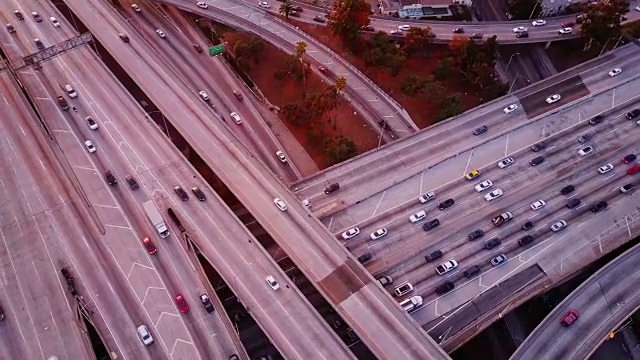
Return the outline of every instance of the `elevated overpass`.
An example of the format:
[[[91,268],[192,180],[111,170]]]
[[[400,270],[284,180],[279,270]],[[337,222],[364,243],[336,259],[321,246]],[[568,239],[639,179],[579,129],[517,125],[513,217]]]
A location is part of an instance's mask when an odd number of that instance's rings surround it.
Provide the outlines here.
[[[225,123],[211,122],[210,109],[193,96],[193,92],[163,66],[148,59],[145,66],[132,60],[150,51],[143,42],[124,43],[116,36],[120,29],[131,29],[123,19],[109,16],[104,4],[94,1],[89,3],[77,0],[68,0],[68,4],[94,32],[97,38],[155,104],[217,176],[221,179],[257,220],[354,331],[373,354],[382,359],[448,359],[447,354],[421,329],[417,326],[397,304],[345,249],[335,239],[322,224],[309,213],[277,178],[238,141]],[[289,205],[286,212],[279,211],[273,203],[276,196],[282,199]],[[262,277],[266,275],[256,271],[256,276]]]
[[[640,245],[636,245],[606,265],[583,283],[558,305],[554,309],[533,331],[518,348],[510,359],[515,360],[551,360],[556,359],[577,360],[588,359],[604,341],[608,340],[608,334],[623,323],[628,317],[640,308],[640,252]],[[580,318],[567,328],[560,324],[561,319],[567,314],[569,310],[578,310]],[[545,349],[543,353],[539,349]]]

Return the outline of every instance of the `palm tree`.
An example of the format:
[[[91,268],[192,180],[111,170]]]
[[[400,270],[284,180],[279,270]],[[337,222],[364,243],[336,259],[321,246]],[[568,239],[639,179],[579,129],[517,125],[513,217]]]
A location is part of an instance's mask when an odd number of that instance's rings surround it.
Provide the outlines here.
[[[295,52],[296,52],[295,57],[299,62],[300,60],[302,75],[303,87],[303,91],[302,95],[303,101],[306,97],[306,64],[304,60],[304,54],[306,53],[306,49],[308,45],[304,41],[300,41],[296,43],[296,47]]]
[[[286,1],[282,3],[279,8],[279,13],[284,16],[286,20],[289,20],[289,16],[294,9],[292,4],[287,1]]]

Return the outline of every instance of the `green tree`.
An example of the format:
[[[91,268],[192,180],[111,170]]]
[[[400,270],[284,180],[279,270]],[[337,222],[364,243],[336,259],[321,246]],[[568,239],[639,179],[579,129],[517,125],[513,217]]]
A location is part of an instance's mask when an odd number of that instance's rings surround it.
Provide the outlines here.
[[[540,13],[542,9],[541,5],[539,0],[508,0],[507,5],[508,9],[514,20],[526,20],[537,17]]]
[[[468,41],[464,42],[460,41],[456,42],[452,41],[450,45],[452,52],[455,65],[465,78],[470,82],[484,88],[492,86],[496,80],[495,68],[496,50],[497,47],[496,36],[487,39],[483,44]]]
[[[593,47],[598,49],[605,46],[610,39],[616,39],[621,36],[622,22],[625,14],[628,12],[628,4],[627,0],[609,0],[588,4],[581,26],[581,36],[585,43],[585,51]]]
[[[286,20],[289,20],[290,13],[291,14],[294,10],[295,12],[294,7],[289,1],[286,1],[282,3],[279,8],[279,13],[284,16]]]
[[[426,51],[429,47],[435,37],[435,35],[429,27],[422,28],[418,27],[411,27],[406,34],[405,39],[403,50],[409,55],[413,55],[417,53],[421,53]]]
[[[464,104],[463,100],[462,95],[458,93],[455,93],[443,98],[438,104],[438,109],[436,113],[436,121],[440,121],[459,114],[464,111]]]
[[[331,138],[325,140],[324,148],[326,157],[328,161],[331,165],[336,164],[349,159],[358,154],[358,149],[356,144],[351,140],[344,136],[341,135]]]
[[[361,29],[370,25],[370,18],[369,18],[371,6],[366,0],[336,0],[333,5],[333,9],[328,18],[328,27],[348,45],[354,48],[359,45],[361,38]]]
[[[433,73],[434,73],[435,79],[442,81],[447,79],[451,76],[453,71],[454,71],[453,66],[453,62],[451,57],[446,57],[441,59],[438,64]]]
[[[307,64],[304,59],[304,55],[306,54],[307,43],[303,41],[298,41],[296,44],[295,57],[297,61],[300,65],[300,69],[302,76],[303,87],[302,98],[305,99],[306,97],[306,73],[308,68]]]
[[[438,99],[441,95],[441,94],[445,93],[445,89],[442,83],[433,77],[429,77],[423,82],[423,86],[421,90],[421,93],[426,99],[431,100]]]
[[[347,80],[346,77],[342,76],[338,76],[335,81],[334,84],[334,86],[337,92],[341,92],[342,91],[346,88],[347,84]]]
[[[400,88],[404,95],[409,97],[413,97],[419,94],[423,89],[425,81],[422,77],[414,74],[410,74],[404,79],[400,85]]]
[[[388,35],[382,32],[376,33],[368,44],[368,49],[365,55],[365,66],[381,67],[387,69],[391,75],[396,76],[399,72],[406,59],[406,54],[395,45]]]

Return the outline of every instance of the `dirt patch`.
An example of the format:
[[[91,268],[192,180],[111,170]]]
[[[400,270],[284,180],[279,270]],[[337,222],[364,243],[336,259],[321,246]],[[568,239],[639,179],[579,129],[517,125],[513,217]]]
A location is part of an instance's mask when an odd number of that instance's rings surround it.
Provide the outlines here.
[[[376,129],[372,129],[361,115],[356,112],[344,99],[340,99],[338,107],[330,113],[330,120],[309,125],[297,126],[286,124],[289,130],[306,150],[319,168],[324,169],[330,165],[327,160],[322,146],[318,146],[318,142],[310,138],[309,134],[312,133],[312,128],[328,137],[342,135],[352,140],[358,146],[358,153],[362,153],[375,148],[379,145],[379,134]],[[285,105],[302,101],[303,87],[301,82],[290,79],[279,80],[274,77],[274,71],[283,69],[283,65],[291,57],[266,42],[263,50],[261,50],[258,63],[251,61],[248,73],[255,84],[266,97],[270,103],[280,108]],[[224,32],[222,36],[227,43],[229,49],[233,49],[236,43],[240,41],[247,43],[256,38],[253,34],[231,31],[224,27]],[[329,86],[311,72],[306,78],[307,88],[307,95],[321,92]]]
[[[448,46],[433,44],[431,52],[420,57],[413,57],[408,59],[399,74],[395,78],[387,72],[377,68],[366,67],[362,58],[355,56],[343,47],[340,39],[335,36],[325,27],[305,23],[295,22],[298,27],[318,40],[339,54],[365,74],[403,106],[420,129],[434,124],[436,112],[436,102],[427,102],[421,98],[413,98],[405,96],[401,91],[400,86],[405,78],[410,75],[415,75],[425,78],[433,75],[433,70],[438,66],[439,61],[450,54]],[[473,108],[486,101],[481,91],[470,86],[462,81],[451,79],[443,82],[445,89],[443,96],[457,92],[461,94],[467,109]]]

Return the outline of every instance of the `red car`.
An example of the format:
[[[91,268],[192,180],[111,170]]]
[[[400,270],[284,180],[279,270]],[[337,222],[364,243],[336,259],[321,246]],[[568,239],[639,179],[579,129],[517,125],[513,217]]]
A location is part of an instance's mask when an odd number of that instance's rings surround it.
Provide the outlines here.
[[[639,172],[640,172],[640,165],[634,165],[627,170],[627,174],[629,175],[633,175]]]
[[[189,310],[189,306],[186,300],[182,294],[176,294],[175,297],[176,304],[180,312],[185,313],[187,313]]]
[[[569,312],[562,318],[561,323],[563,326],[568,327],[574,323],[579,317],[580,316],[578,311],[576,310],[569,310]]]
[[[149,254],[153,254],[156,253],[157,249],[156,248],[150,239],[150,238],[147,237],[142,240],[143,244],[147,250]]]

